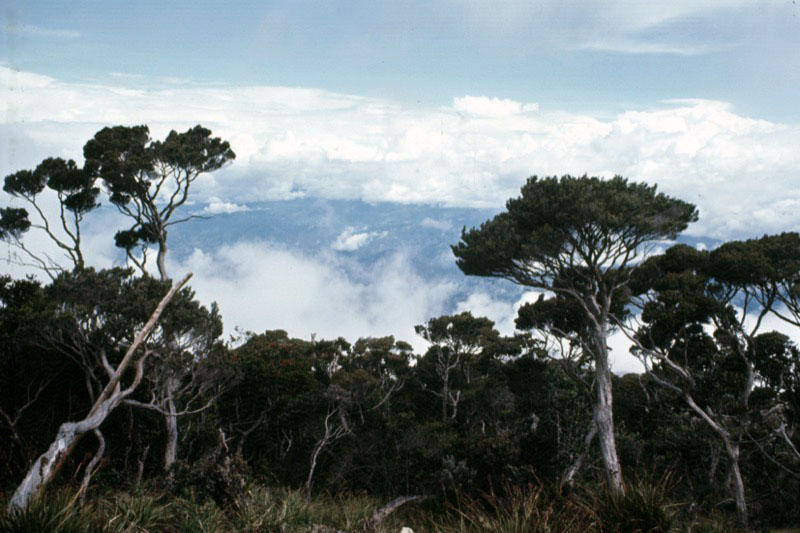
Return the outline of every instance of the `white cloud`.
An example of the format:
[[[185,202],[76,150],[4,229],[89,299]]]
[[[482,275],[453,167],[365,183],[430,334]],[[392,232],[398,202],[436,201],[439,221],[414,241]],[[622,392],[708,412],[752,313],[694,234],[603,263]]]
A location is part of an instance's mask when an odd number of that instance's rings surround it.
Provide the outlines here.
[[[665,54],[691,56],[708,53],[716,50],[716,48],[705,45],[688,45],[684,43],[661,43],[649,41],[643,42],[639,40],[630,38],[619,38],[617,39],[602,39],[594,41],[586,41],[579,44],[574,48],[578,49],[589,50],[598,50],[631,54]]]
[[[423,226],[441,231],[447,231],[452,228],[452,224],[449,220],[444,220],[434,219],[430,217],[426,217],[419,223]],[[453,258],[448,257],[448,262]]]
[[[353,227],[347,227],[335,240],[331,245],[331,248],[337,251],[354,251],[374,240],[382,238],[388,235],[387,231],[379,232],[358,231]]]
[[[250,209],[247,206],[229,202],[225,202],[217,198],[213,197],[208,199],[208,203],[204,209],[199,213],[204,215],[225,214],[247,211]]]
[[[453,99],[453,109],[459,112],[481,115],[492,117],[502,117],[521,113],[523,110],[523,105],[518,102],[508,99],[468,96],[458,97]],[[525,104],[524,110],[534,112],[538,110],[538,105],[534,104]]]
[[[412,327],[444,312],[444,303],[456,288],[454,283],[421,279],[407,259],[399,253],[370,267],[361,280],[354,280],[347,276],[340,258],[323,255],[308,256],[260,242],[240,242],[214,250],[197,250],[184,261],[170,264],[171,272],[194,271],[192,286],[201,300],[207,303],[218,301],[228,334],[233,332],[235,326],[258,332],[270,329],[286,329],[292,336],[307,338],[314,332],[320,338],[335,338],[341,335],[352,342],[360,337],[391,335],[411,343],[418,350],[425,350],[425,341],[415,335]]]
[[[497,300],[488,293],[479,291],[469,295],[467,299],[456,304],[456,313],[469,311],[475,316],[484,316],[492,320],[495,324],[495,328],[503,335],[513,335],[516,330],[515,321],[520,307],[526,303],[533,302],[539,295],[540,291],[529,291],[525,293],[515,302],[510,302],[503,300]]]
[[[800,227],[800,150],[800,124],[783,124],[742,116],[728,103],[697,99],[664,101],[649,109],[629,110],[610,117],[548,109],[492,97],[470,96],[456,98],[451,106],[438,108],[405,107],[391,101],[306,89],[275,87],[179,87],[159,90],[131,89],[120,86],[76,84],[0,67],[0,83],[6,88],[7,114],[0,116],[0,171],[6,173],[34,166],[47,155],[80,159],[83,143],[104,125],[149,123],[154,138],[161,138],[172,128],[183,130],[200,122],[230,142],[238,157],[232,166],[197,180],[192,194],[198,203],[240,206],[255,201],[303,196],[362,199],[368,201],[430,202],[444,205],[499,207],[518,191],[527,176],[571,173],[610,176],[618,173],[632,180],[658,183],[660,190],[699,205],[701,220],[688,231],[693,235],[723,239],[769,233]]]

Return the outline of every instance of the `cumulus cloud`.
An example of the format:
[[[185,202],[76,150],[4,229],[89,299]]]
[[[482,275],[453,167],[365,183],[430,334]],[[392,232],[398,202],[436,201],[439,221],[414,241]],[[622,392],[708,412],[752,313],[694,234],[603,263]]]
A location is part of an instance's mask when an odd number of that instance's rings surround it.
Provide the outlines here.
[[[154,138],[162,138],[171,128],[183,130],[200,122],[230,142],[238,157],[232,166],[197,180],[192,194],[199,203],[239,206],[255,201],[310,196],[462,206],[501,207],[508,198],[517,195],[526,176],[570,173],[609,176],[620,174],[633,180],[657,183],[664,192],[697,204],[702,218],[688,230],[691,235],[723,239],[745,237],[800,227],[800,124],[777,123],[741,115],[729,103],[697,99],[663,101],[650,108],[631,110],[608,116],[538,108],[533,104],[482,96],[457,97],[448,107],[407,107],[392,101],[310,89],[275,87],[178,87],[166,89],[134,89],[122,86],[78,84],[0,67],[0,85],[15,89],[5,92],[8,112],[0,118],[0,169],[5,173],[33,166],[49,155],[80,159],[82,144],[100,128],[112,124],[149,124]]]
[[[495,117],[501,117],[520,114],[522,112],[534,112],[538,110],[538,104],[525,104],[524,107],[521,103],[508,99],[491,98],[485,97],[466,96],[453,99],[453,109],[458,112]]]

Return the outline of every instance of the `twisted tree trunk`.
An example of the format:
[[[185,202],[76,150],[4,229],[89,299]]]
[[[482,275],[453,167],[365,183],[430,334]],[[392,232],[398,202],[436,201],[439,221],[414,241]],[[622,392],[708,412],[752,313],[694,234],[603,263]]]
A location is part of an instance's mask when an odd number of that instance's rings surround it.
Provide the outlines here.
[[[97,430],[110,413],[128,396],[133,392],[142,380],[144,362],[150,353],[146,352],[136,360],[136,373],[133,381],[125,390],[121,389],[120,381],[124,373],[133,361],[135,354],[157,322],[166,307],[177,292],[193,275],[189,273],[170,289],[158,305],[143,328],[136,337],[87,416],[78,422],[67,422],[61,425],[55,439],[46,452],[39,457],[30,468],[27,474],[15,491],[8,505],[9,511],[24,509],[47,485],[55,476],[66,459],[84,434]]]

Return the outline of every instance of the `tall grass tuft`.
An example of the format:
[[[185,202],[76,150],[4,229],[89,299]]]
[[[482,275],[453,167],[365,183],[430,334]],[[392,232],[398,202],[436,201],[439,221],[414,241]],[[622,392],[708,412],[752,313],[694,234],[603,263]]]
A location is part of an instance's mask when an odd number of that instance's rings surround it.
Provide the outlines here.
[[[72,491],[66,490],[59,490],[36,497],[25,509],[6,512],[0,519],[0,531],[7,533],[83,533],[89,531],[96,531],[103,528],[96,521],[93,507],[87,506],[82,508],[77,502],[76,494]]]
[[[101,504],[101,511],[105,516],[105,531],[116,533],[123,533],[149,531],[160,531],[165,529],[171,524],[173,513],[173,503],[165,502],[162,497],[148,494],[131,494],[119,493],[104,500]]]
[[[253,487],[238,501],[238,510],[233,514],[232,519],[237,531],[310,531],[317,525],[323,525],[337,530],[348,531],[363,531],[366,522],[380,506],[375,499],[364,496],[351,495],[333,498],[325,496],[317,496],[309,500],[302,490],[281,489],[269,490],[264,488]]]
[[[460,499],[455,509],[455,515],[446,520],[438,529],[445,531],[465,531],[509,533],[535,532],[581,532],[595,530],[593,512],[575,504],[571,500],[555,501],[547,495],[542,485],[529,485],[525,487],[515,486],[506,486],[502,494],[498,495],[493,491],[478,498],[464,497]]]
[[[175,501],[173,509],[173,529],[168,530],[177,533],[210,533],[232,531],[240,531],[233,527],[225,513],[219,508],[213,500],[209,500],[202,503],[181,498]]]
[[[646,476],[631,482],[625,482],[625,494],[617,494],[604,487],[585,500],[585,505],[590,506],[596,515],[603,531],[648,532],[656,533],[668,531],[673,524],[674,510],[678,507],[670,501],[670,494],[674,485],[671,473],[668,473],[657,479]]]

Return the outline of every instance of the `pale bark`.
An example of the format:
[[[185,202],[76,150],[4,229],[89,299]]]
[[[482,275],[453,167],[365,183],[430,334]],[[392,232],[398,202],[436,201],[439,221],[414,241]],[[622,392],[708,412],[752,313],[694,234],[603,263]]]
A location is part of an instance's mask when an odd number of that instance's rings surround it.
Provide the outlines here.
[[[377,529],[388,516],[402,506],[409,503],[427,500],[431,496],[415,495],[413,496],[403,496],[396,498],[375,512],[366,524],[367,529],[370,530]]]
[[[164,238],[159,241],[159,249],[157,255],[157,266],[161,280],[165,282],[168,278],[165,262],[167,251],[167,247],[165,239],[166,235],[164,235]]]
[[[452,406],[453,410],[449,418],[455,418],[460,397],[460,391],[451,392],[450,383],[451,372],[459,366],[460,362],[461,354],[453,349],[444,350],[439,345],[436,366],[437,372],[443,381],[441,397],[442,397],[442,421],[446,422],[448,415],[448,406]]]
[[[171,466],[175,463],[175,459],[178,454],[178,417],[176,416],[175,403],[170,393],[167,402],[168,413],[164,418],[164,423],[167,427],[167,441],[164,447],[164,471],[169,470]]]
[[[104,455],[106,447],[105,439],[99,429],[94,429],[94,433],[98,441],[98,449],[95,455],[86,467],[81,485],[79,491],[79,500],[82,506],[84,501],[89,484]]]
[[[178,425],[178,419],[176,407],[174,400],[174,392],[176,387],[175,378],[170,378],[167,382],[167,412],[164,417],[167,433],[164,454],[163,466],[165,471],[169,470],[176,460],[179,434]]]
[[[737,517],[741,526],[746,527],[748,519],[746,501],[744,481],[739,466],[739,444],[733,441],[730,433],[713,419],[706,410],[697,405],[692,396],[685,390],[683,394],[684,399],[692,410],[696,412],[722,440],[729,462],[729,473],[732,477],[734,497],[737,511]]]
[[[734,488],[734,494],[738,520],[741,526],[746,527],[748,522],[748,513],[746,501],[745,488],[743,479],[739,465],[739,445],[734,443],[727,443],[726,448],[730,462],[730,466],[732,473]]]
[[[148,444],[144,449],[142,455],[139,459],[137,463],[137,471],[134,485],[138,488],[141,485],[144,469],[149,451],[150,445]]]
[[[307,498],[310,498],[313,481],[313,476],[317,465],[317,461],[320,454],[327,445],[336,440],[349,433],[347,426],[343,423],[337,426],[333,418],[337,413],[341,414],[338,408],[330,409],[329,410],[324,420],[324,434],[317,442],[312,452],[310,463],[310,468],[305,487]]]
[[[593,420],[590,431],[586,435],[584,439],[584,447],[572,463],[565,472],[564,477],[564,483],[567,485],[572,485],[575,476],[582,466],[589,451],[591,445],[598,432],[595,422]]]
[[[595,349],[596,397],[593,408],[594,412],[594,422],[597,428],[601,453],[609,489],[614,493],[619,494],[625,493],[621,469],[616,449],[612,406],[613,402],[611,374],[608,362],[607,331],[607,322],[602,320],[595,331]]]
[[[15,491],[8,505],[8,510],[24,509],[46,486],[55,476],[65,460],[85,433],[98,429],[110,413],[128,396],[133,392],[142,380],[144,363],[149,354],[147,351],[136,360],[136,372],[133,382],[124,390],[119,386],[122,376],[133,361],[135,354],[157,322],[167,305],[178,291],[192,277],[191,272],[171,288],[158,305],[143,328],[136,337],[87,416],[78,422],[67,422],[61,425],[55,439],[46,452],[39,457],[30,468],[27,474]]]
[[[597,395],[594,410],[594,420],[597,427],[601,452],[608,485],[612,492],[620,494],[624,492],[621,469],[616,449],[612,408],[612,396],[610,370],[598,367],[597,372]]]

